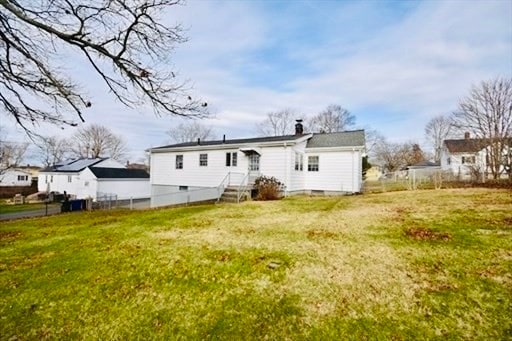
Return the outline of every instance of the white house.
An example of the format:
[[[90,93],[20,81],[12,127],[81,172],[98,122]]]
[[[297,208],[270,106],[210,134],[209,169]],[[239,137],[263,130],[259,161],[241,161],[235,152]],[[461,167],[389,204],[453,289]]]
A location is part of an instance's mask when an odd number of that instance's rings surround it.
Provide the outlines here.
[[[111,159],[101,158],[94,159],[79,159],[68,163],[57,165],[40,171],[39,176],[38,187],[38,191],[66,193],[80,198],[92,197],[95,201],[100,195],[107,194],[117,195],[118,199],[141,198],[149,198],[150,194],[150,188],[149,175],[146,171],[138,169],[128,169],[122,164]]]
[[[242,139],[190,142],[164,146],[151,149],[151,190],[152,206],[164,205],[158,198],[182,191],[192,195],[198,190],[212,189],[212,197],[216,193],[213,189],[222,189],[228,185],[240,187],[252,183],[255,178],[261,175],[274,177],[284,184],[286,194],[305,193],[339,194],[360,192],[362,184],[362,158],[365,147],[364,130],[318,134],[302,134],[302,124],[298,123],[296,127],[296,135]]]
[[[4,171],[0,174],[0,186],[10,186],[8,187],[17,186],[31,186],[32,181],[32,177],[31,173],[25,170],[15,168],[11,168]]]
[[[445,140],[441,152],[441,170],[449,172],[461,179],[469,179],[479,173],[490,175],[489,165],[489,143],[487,139],[471,138],[469,133],[465,133],[464,139],[455,139]],[[503,166],[501,166],[502,176],[507,176],[507,168],[510,164],[509,155],[512,147],[506,147],[502,156]]]

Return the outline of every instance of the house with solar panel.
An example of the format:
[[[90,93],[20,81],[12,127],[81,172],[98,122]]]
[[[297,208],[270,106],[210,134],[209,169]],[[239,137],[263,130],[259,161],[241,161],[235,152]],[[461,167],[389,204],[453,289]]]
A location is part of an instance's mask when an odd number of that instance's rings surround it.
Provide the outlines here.
[[[50,192],[63,193],[65,192],[75,198],[81,199],[90,198],[94,200],[101,196],[115,196],[118,200],[131,199],[150,198],[150,186],[149,175],[145,170],[139,169],[129,169],[124,165],[116,161],[109,158],[83,158],[56,165],[39,171],[38,191],[50,193]]]
[[[211,199],[234,192],[241,193],[252,185],[255,179],[260,176],[274,177],[284,184],[284,195],[307,193],[332,195],[361,192],[362,186],[362,160],[365,150],[364,130],[360,130],[331,133],[304,133],[302,124],[299,119],[295,127],[295,134],[291,135],[240,139],[226,139],[211,141],[198,141],[163,146],[150,149],[151,198],[153,207]]]

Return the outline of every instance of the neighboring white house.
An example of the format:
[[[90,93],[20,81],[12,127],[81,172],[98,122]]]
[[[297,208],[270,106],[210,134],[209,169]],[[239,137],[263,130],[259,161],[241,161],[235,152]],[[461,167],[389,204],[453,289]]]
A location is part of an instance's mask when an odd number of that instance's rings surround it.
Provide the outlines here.
[[[41,170],[39,174],[38,190],[41,191],[65,193],[81,198],[86,198],[90,197],[95,200],[100,196],[104,194],[117,195],[118,199],[141,198],[149,198],[150,194],[150,188],[149,175],[146,171],[138,169],[128,169],[122,164],[111,159],[101,158],[94,159],[79,159],[68,163],[56,165],[46,169]]]
[[[192,195],[195,190],[208,189],[215,195],[214,189],[227,186],[242,186],[252,183],[255,178],[261,175],[274,177],[284,184],[286,194],[318,192],[328,194],[353,193],[362,191],[362,158],[365,147],[364,130],[319,134],[302,134],[302,126],[299,122],[296,127],[297,133],[293,135],[257,138],[210,141],[201,141],[164,146],[151,149],[151,188],[152,206],[161,205],[154,200],[171,193],[187,192]]]
[[[25,170],[15,168],[11,168],[4,171],[0,174],[0,186],[10,186],[8,187],[17,186],[31,186],[32,181],[32,177],[31,173]]]
[[[489,177],[490,171],[488,165],[488,147],[489,143],[486,143],[484,139],[480,139],[470,138],[469,133],[466,133],[464,139],[455,139],[445,140],[441,152],[441,170],[450,172],[461,179],[470,179],[478,173],[487,174]],[[506,167],[510,164],[509,156],[510,150],[506,148],[502,157],[504,161],[502,168],[502,176],[508,176]]]

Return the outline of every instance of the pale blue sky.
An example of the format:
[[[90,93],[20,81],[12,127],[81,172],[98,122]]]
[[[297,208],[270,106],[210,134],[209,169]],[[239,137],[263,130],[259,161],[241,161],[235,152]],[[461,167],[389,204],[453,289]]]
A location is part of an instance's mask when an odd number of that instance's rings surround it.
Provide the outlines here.
[[[203,97],[216,112],[216,117],[204,122],[214,127],[219,136],[226,134],[228,138],[255,136],[255,125],[265,118],[267,112],[284,108],[296,109],[303,117],[314,114],[330,104],[340,104],[356,116],[357,127],[373,127],[393,141],[415,140],[424,144],[423,129],[430,117],[455,110],[459,98],[467,94],[472,84],[498,76],[512,77],[512,1],[469,1],[191,1],[164,14],[164,20],[170,23],[181,22],[187,29],[188,42],[177,47],[171,59],[181,78],[191,80],[194,96]],[[96,103],[87,115],[87,122],[103,124],[125,137],[129,144],[131,161],[142,157],[144,149],[167,142],[166,130],[181,121],[175,119],[155,117],[149,108],[127,109],[110,97],[98,79],[77,62],[70,64],[84,88]],[[45,128],[47,134],[72,135],[73,129],[62,130],[57,127],[53,130]],[[11,128],[11,136],[21,139]]]

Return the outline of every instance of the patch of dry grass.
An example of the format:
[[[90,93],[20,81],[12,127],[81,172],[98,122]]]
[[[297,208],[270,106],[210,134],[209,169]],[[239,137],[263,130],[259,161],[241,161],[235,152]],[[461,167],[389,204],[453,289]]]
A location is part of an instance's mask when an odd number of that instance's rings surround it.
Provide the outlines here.
[[[66,220],[66,216],[41,219],[22,224],[10,223],[0,229],[5,247],[0,252],[1,315],[5,316],[0,333],[7,336],[65,338],[121,338],[128,337],[153,338],[296,339],[393,338],[398,339],[447,338],[505,338],[512,333],[509,317],[512,293],[512,246],[510,222],[512,199],[509,192],[483,189],[400,192],[348,197],[294,197],[272,202],[256,202],[138,212],[122,212],[73,215],[84,219]]]

